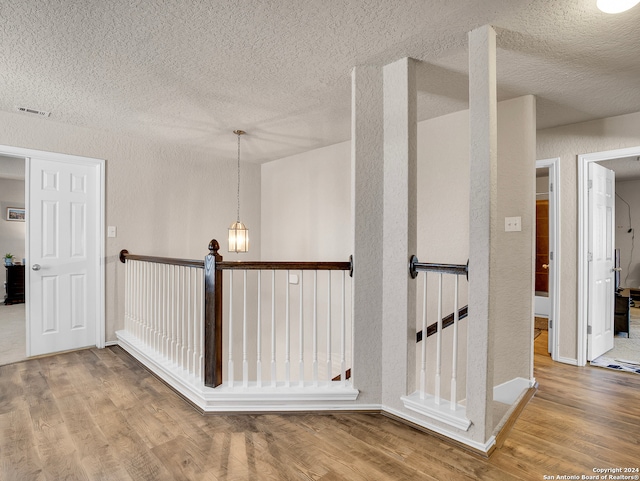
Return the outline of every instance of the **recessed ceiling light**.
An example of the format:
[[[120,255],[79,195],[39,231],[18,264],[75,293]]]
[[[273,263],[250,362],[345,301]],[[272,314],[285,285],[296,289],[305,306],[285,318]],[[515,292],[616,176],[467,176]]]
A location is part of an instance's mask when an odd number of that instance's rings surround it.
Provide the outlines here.
[[[612,14],[619,13],[623,12],[630,9],[639,3],[640,3],[640,0],[597,0],[597,7],[603,12]]]

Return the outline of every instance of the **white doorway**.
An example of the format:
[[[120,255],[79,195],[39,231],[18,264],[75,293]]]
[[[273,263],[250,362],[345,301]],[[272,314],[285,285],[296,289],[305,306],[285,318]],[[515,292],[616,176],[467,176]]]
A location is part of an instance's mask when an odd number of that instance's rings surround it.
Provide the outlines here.
[[[23,214],[25,210],[25,158],[0,156],[0,252],[4,259],[2,270],[2,294],[0,301],[0,365],[17,362],[26,359],[26,331],[24,267],[23,262],[26,252],[26,223]]]
[[[559,320],[559,302],[558,298],[560,278],[558,266],[560,258],[559,239],[560,234],[559,225],[560,200],[559,193],[560,180],[559,163],[559,158],[539,160],[536,163],[536,222],[537,226],[534,257],[535,261],[534,296],[534,314],[536,318],[546,318],[548,333],[548,350],[553,360],[558,360]]]
[[[601,235],[607,246],[606,258],[603,262],[602,272],[607,271],[606,296],[600,295],[600,299],[596,299],[594,282],[590,282],[590,272],[595,269],[594,255],[590,248],[590,225],[594,225],[594,219],[590,207],[589,188],[591,164],[601,163],[611,168],[619,160],[640,157],[640,146],[630,148],[579,155],[578,160],[579,217],[578,270],[578,365],[582,365],[598,356],[601,350],[613,345],[614,328],[611,324],[615,302],[614,272],[621,267],[615,265],[616,227],[612,221],[604,230],[598,231],[596,235]],[[606,317],[594,315],[595,309],[606,309]],[[594,345],[592,337],[596,333],[601,339]],[[610,195],[615,197],[615,183]],[[611,213],[615,221],[615,207]]]
[[[0,155],[26,158],[26,244],[25,248],[26,332],[26,357],[91,346],[104,347],[105,338],[104,259],[104,160],[4,146],[0,146]]]

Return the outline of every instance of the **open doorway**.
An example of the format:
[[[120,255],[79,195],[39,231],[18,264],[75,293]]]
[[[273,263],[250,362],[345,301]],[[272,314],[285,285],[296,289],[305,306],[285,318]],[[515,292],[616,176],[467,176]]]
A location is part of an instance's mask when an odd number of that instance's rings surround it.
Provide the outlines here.
[[[0,156],[23,163],[23,207],[12,209],[13,215],[24,218],[25,234],[22,243],[22,256],[13,257],[13,264],[21,264],[23,275],[24,320],[23,325],[24,341],[12,343],[22,347],[19,358],[10,362],[34,356],[92,346],[105,347],[105,274],[104,270],[105,160],[0,145]]]
[[[546,339],[547,349],[553,360],[557,360],[558,344],[558,293],[559,279],[557,266],[559,262],[559,231],[558,227],[559,211],[559,159],[552,159],[540,160],[536,162],[536,233],[533,256],[535,260],[534,299],[534,332],[536,336],[541,335],[541,339]]]
[[[640,261],[635,244],[636,231],[640,223],[640,147],[622,149],[579,156],[580,217],[579,262],[579,364],[584,365],[588,359],[594,364],[619,362],[640,363]],[[593,218],[589,203],[589,192],[594,187],[588,176],[591,169],[591,163],[612,172],[614,208],[608,269],[612,272],[611,286],[607,291],[606,313],[610,321],[605,330],[609,339],[604,352],[597,351],[592,345],[593,332],[598,332],[597,320],[602,317],[595,312],[601,302],[594,305],[590,290],[594,260],[589,248],[589,225]]]
[[[3,257],[3,278],[2,301],[0,305],[0,365],[16,362],[26,358],[26,324],[25,301],[25,273],[26,239],[25,204],[25,158],[0,155],[0,212],[2,216],[0,220],[0,252]]]

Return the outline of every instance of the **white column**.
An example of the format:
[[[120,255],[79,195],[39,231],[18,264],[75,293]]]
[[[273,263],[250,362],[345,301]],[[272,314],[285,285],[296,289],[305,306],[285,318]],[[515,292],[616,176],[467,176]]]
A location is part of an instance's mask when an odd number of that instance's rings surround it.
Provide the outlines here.
[[[491,276],[495,263],[491,250],[492,238],[497,234],[497,119],[496,82],[496,34],[491,26],[483,26],[469,33],[470,173],[470,211],[469,314],[467,345],[468,352],[467,389],[467,416],[473,424],[468,433],[474,440],[482,443],[488,440],[493,430],[492,410],[493,390],[493,313],[495,309],[495,300],[492,295]]]
[[[384,67],[384,191],[383,317],[382,335],[384,340],[383,350],[382,379],[383,390],[382,399],[384,406],[401,407],[400,397],[411,393],[415,390],[416,312],[416,282],[409,277],[408,260],[416,251],[417,195],[416,189],[417,165],[417,134],[415,60],[404,58]]]
[[[381,67],[364,65],[352,69],[352,136],[351,169],[352,199],[351,206],[354,235],[353,321],[352,348],[352,380],[355,386],[361,393],[358,401],[379,404],[381,393],[380,375],[382,362],[382,290],[383,274],[382,267],[383,245],[383,144],[384,140],[383,109],[383,75]]]

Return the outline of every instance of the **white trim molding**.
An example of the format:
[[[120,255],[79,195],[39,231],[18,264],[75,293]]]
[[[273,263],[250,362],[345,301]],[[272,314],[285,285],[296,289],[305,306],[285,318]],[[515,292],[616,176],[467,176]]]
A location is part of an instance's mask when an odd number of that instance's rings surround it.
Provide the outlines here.
[[[587,337],[588,311],[587,307],[588,297],[588,262],[587,258],[588,246],[587,238],[588,232],[588,164],[592,162],[598,162],[633,156],[640,156],[640,146],[578,155],[578,283],[578,305],[577,340],[577,357],[576,364],[583,367],[587,361]]]
[[[351,380],[344,384],[335,381],[329,386],[327,382],[318,382],[317,386],[307,382],[304,387],[296,386],[284,387],[284,383],[275,387],[268,386],[258,387],[254,384],[244,388],[242,382],[237,382],[231,387],[224,385],[214,388],[205,387],[202,379],[187,372],[176,364],[168,362],[165,358],[126,331],[122,330],[116,332],[120,346],[180,394],[204,412],[285,412],[308,411],[344,411],[381,409],[379,405],[375,406],[354,404],[360,391],[352,387]]]
[[[105,296],[106,277],[105,254],[105,241],[106,197],[105,160],[81,156],[10,146],[0,145],[0,154],[25,159],[25,205],[28,213],[30,208],[29,203],[29,159],[34,158],[51,161],[95,166],[97,170],[99,190],[98,223],[96,246],[98,254],[97,264],[98,279],[96,297],[98,301],[95,307],[97,320],[96,325],[95,345],[99,348],[105,348],[106,327],[105,310],[106,301]],[[30,270],[26,269],[25,277],[26,296],[25,300],[26,308],[26,356],[31,357],[30,340],[29,283]],[[29,234],[27,221],[25,241],[25,247],[26,257],[29,258]]]
[[[421,399],[419,390],[409,395],[401,397],[404,407],[439,422],[444,423],[461,430],[467,431],[471,425],[471,421],[466,416],[466,407],[458,403],[451,410],[451,403],[447,400],[442,400],[439,404],[435,402],[434,396],[429,395],[425,395],[424,399]]]
[[[553,185],[553,189],[549,193],[549,198],[553,200],[553,212],[551,213],[550,226],[554,234],[549,247],[549,251],[553,253],[553,266],[552,275],[550,279],[550,289],[552,293],[551,297],[550,316],[553,322],[551,345],[552,345],[551,354],[552,360],[562,362],[559,354],[560,350],[560,314],[561,278],[560,274],[561,260],[561,225],[560,221],[561,209],[561,200],[560,191],[561,187],[560,168],[560,157],[555,158],[536,160],[536,169],[541,168],[548,168],[550,181]],[[533,349],[532,351],[532,370],[533,368]]]

